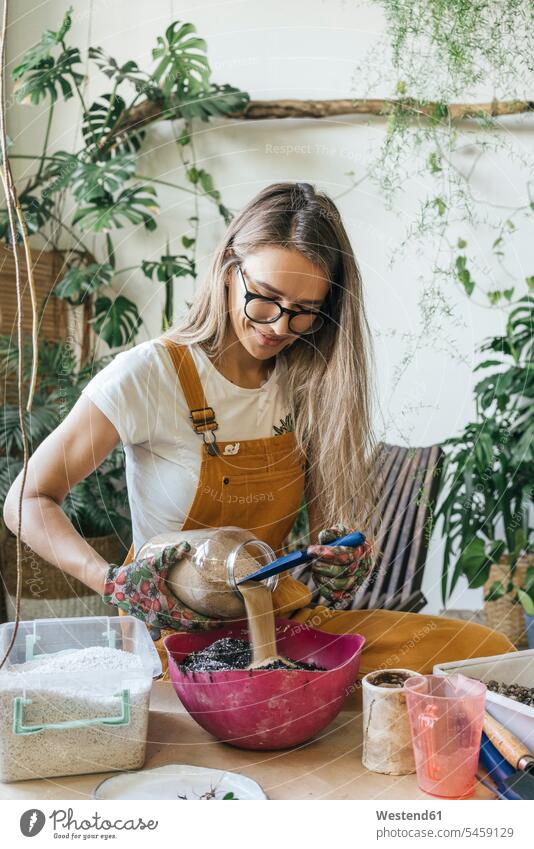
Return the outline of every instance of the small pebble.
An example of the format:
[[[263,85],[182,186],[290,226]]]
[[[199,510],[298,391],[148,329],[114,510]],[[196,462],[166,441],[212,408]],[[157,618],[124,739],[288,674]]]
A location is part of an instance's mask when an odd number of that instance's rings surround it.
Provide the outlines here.
[[[531,688],[517,684],[509,684],[509,685],[491,679],[487,684],[487,689],[529,706],[534,706],[534,687]]]

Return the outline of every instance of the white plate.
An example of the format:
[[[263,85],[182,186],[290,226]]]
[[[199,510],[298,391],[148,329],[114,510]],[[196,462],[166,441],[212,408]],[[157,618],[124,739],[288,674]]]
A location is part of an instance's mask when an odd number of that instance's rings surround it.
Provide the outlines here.
[[[242,774],[221,770],[189,765],[170,764],[160,767],[144,770],[120,773],[101,782],[94,791],[93,797],[100,800],[123,799],[162,800],[179,800],[184,797],[188,800],[197,800],[207,796],[204,794],[215,793],[210,797],[220,801],[228,793],[233,793],[237,800],[264,800],[268,798],[259,784]]]

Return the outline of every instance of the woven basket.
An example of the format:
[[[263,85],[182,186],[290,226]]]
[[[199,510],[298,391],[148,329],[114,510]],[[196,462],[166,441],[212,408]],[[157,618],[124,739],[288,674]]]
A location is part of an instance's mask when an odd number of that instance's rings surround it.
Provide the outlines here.
[[[517,648],[523,648],[528,646],[528,639],[525,624],[524,610],[520,604],[514,603],[511,594],[507,594],[494,601],[484,601],[484,608],[486,623],[490,628],[504,633]],[[501,581],[505,587],[509,581],[509,568],[507,556],[503,556],[498,563],[492,564],[488,578],[484,585],[484,596],[488,593],[491,586],[495,581]],[[534,565],[534,555],[528,555],[519,559],[516,569],[512,578],[512,583],[517,587],[521,587],[524,583],[528,566]]]
[[[113,609],[102,601],[99,595],[77,579],[73,578],[41,558],[23,543],[22,548],[22,585],[20,615],[23,620],[71,616],[110,615]],[[16,538],[12,535],[7,535],[0,545],[0,567],[2,582],[1,588],[5,597],[5,615],[8,621],[14,620],[16,591]],[[113,535],[103,537],[87,538],[87,542],[109,563],[121,563],[125,555],[124,549],[119,539]]]

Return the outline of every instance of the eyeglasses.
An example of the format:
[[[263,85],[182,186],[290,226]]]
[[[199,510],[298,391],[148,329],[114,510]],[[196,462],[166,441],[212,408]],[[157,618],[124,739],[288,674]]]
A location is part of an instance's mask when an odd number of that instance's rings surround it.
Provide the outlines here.
[[[283,307],[274,299],[250,292],[246,284],[241,265],[237,264],[238,271],[245,290],[245,301],[244,312],[252,322],[266,324],[276,322],[284,313],[289,315],[288,328],[294,335],[304,335],[317,332],[323,325],[327,317],[324,313],[308,310],[291,310]]]

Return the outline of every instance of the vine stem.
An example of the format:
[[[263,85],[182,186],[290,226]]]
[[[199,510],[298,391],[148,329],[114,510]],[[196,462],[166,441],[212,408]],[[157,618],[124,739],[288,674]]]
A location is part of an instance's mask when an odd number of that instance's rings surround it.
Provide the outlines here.
[[[22,544],[21,539],[23,494],[26,482],[29,456],[28,441],[23,403],[23,309],[21,271],[18,254],[17,240],[18,236],[15,221],[15,212],[21,227],[32,306],[32,375],[36,373],[37,361],[37,351],[35,345],[36,311],[35,306],[35,295],[31,255],[27,240],[24,218],[17,196],[7,152],[5,80],[5,49],[8,15],[8,0],[4,0],[0,37],[0,145],[2,154],[1,175],[5,193],[8,218],[13,251],[17,300],[17,328],[18,360],[17,380],[18,384],[18,409],[23,451],[23,463],[21,475],[21,482],[17,505],[16,564],[17,576],[15,606],[15,621],[11,639],[4,655],[0,662],[0,669],[4,666],[15,643],[20,621],[20,610],[22,583]],[[31,395],[28,399],[28,410],[31,410]]]
[[[184,186],[149,176],[136,174],[136,178],[140,180],[144,180],[177,189],[190,194],[196,195],[195,191]]]
[[[38,182],[40,178],[44,165],[51,127],[54,110],[54,104],[52,103],[48,111],[48,116],[42,153],[40,158],[40,162],[39,166],[38,171],[35,177],[35,181]]]

